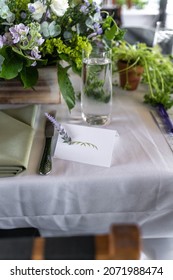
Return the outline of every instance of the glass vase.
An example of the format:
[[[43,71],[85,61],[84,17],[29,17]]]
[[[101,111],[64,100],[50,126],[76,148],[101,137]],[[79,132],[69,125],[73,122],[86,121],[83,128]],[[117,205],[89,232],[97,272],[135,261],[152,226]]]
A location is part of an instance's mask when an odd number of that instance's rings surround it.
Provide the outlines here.
[[[111,54],[111,50],[99,49],[98,47],[97,49],[93,49],[91,53],[87,53],[83,51],[82,77],[81,100],[81,109],[83,118],[88,124],[93,125],[104,125],[109,123],[110,121],[112,105],[112,69]]]

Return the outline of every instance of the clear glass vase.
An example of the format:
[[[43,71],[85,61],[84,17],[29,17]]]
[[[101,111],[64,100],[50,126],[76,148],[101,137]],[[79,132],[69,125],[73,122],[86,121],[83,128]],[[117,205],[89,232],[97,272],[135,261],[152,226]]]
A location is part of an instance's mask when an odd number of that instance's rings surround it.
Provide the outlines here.
[[[110,121],[112,105],[112,71],[111,54],[111,50],[107,50],[96,48],[98,49],[93,49],[91,53],[83,52],[82,78],[81,99],[81,103],[82,117],[88,124],[93,125],[103,125],[109,123]]]

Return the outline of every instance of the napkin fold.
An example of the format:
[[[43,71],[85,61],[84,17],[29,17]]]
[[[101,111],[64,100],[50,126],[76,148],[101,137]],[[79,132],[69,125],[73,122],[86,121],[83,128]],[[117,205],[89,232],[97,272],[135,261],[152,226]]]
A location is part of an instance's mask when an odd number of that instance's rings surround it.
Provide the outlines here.
[[[8,109],[0,111],[0,177],[7,177],[14,176],[20,173],[27,168],[30,154],[33,141],[34,133],[34,125],[36,117],[37,109],[37,105],[30,105],[14,109]]]

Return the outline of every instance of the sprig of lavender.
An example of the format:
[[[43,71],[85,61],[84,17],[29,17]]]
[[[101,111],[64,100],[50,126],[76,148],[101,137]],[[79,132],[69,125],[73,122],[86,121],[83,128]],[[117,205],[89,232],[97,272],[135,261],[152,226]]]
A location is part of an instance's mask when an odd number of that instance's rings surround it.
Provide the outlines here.
[[[58,131],[61,136],[62,140],[63,138],[63,143],[66,143],[70,145],[77,144],[81,145],[82,146],[86,146],[84,147],[88,146],[93,148],[98,149],[96,145],[93,144],[88,142],[76,141],[72,141],[71,137],[70,137],[61,124],[61,123],[58,122],[54,117],[47,113],[45,113],[45,115],[49,120],[55,127]]]
[[[63,142],[68,144],[71,145],[72,143],[71,137],[69,136],[63,127],[54,117],[47,113],[45,113],[45,115],[49,120],[55,127],[58,131],[61,136],[61,137],[63,140]]]

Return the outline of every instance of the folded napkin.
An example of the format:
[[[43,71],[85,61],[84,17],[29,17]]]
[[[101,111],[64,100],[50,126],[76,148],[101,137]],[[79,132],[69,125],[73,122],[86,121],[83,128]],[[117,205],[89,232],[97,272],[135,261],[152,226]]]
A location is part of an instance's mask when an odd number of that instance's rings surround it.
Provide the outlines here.
[[[0,177],[5,177],[14,176],[18,174],[27,168],[30,154],[33,140],[34,132],[34,125],[36,117],[37,107],[36,105],[30,105],[14,109],[8,109],[0,111]]]

